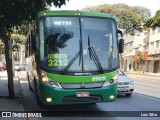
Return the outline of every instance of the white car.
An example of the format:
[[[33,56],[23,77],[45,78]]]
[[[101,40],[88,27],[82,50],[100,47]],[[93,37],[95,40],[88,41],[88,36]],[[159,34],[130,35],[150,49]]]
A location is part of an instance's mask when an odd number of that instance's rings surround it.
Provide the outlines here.
[[[20,64],[21,70],[25,70],[24,71],[26,70],[26,66],[24,64]]]
[[[20,63],[16,63],[14,66],[14,70],[16,71],[20,71],[21,69],[21,64]]]
[[[128,77],[119,69],[118,71],[119,71],[118,87],[118,94],[125,94],[127,96],[131,96],[133,91],[134,91],[134,81]]]

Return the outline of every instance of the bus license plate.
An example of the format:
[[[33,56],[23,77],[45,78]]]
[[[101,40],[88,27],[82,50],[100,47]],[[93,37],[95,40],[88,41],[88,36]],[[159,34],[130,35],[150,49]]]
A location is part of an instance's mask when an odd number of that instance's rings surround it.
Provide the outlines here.
[[[78,97],[89,97],[90,95],[90,93],[88,92],[77,92],[76,95]]]

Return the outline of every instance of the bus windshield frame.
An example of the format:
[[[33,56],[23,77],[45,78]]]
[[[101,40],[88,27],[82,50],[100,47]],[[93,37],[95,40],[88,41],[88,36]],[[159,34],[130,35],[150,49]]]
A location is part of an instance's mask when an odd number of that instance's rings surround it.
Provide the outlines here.
[[[97,66],[101,66],[103,71],[108,71],[119,68],[118,67],[118,58],[119,60],[118,53],[118,43],[116,22],[114,19],[110,18],[88,17],[75,17],[55,16],[57,17],[51,16],[47,16],[39,19],[39,28],[40,50],[40,64],[42,69],[46,71],[58,72],[62,72],[70,63],[73,59],[75,60],[72,63],[67,69],[65,72],[69,73],[72,72],[95,72],[99,73],[99,69]],[[90,51],[89,47],[93,49],[99,62],[96,66],[96,63],[93,56],[90,52]],[[88,44],[88,38],[90,43]],[[75,59],[74,58],[77,55]]]

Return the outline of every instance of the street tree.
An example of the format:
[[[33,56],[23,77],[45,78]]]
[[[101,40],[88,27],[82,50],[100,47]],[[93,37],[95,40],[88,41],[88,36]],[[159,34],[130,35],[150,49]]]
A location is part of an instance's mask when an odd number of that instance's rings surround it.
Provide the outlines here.
[[[154,16],[148,19],[144,22],[144,27],[146,28],[150,28],[155,29],[156,27],[160,27],[160,10],[158,10]]]
[[[12,50],[14,53],[12,54],[17,53],[18,53],[21,47],[20,46],[25,44],[26,42],[26,36],[29,29],[29,25],[25,25],[23,24],[20,26],[16,27],[15,26],[12,30],[11,38],[13,39]]]
[[[150,10],[144,7],[139,6],[136,6],[132,8],[135,9],[135,13],[141,17],[143,21],[144,21],[149,18],[150,18],[151,14]]]
[[[142,67],[142,64],[147,60],[148,54],[144,53],[143,52],[139,51],[136,52],[136,54],[133,56],[133,60],[135,64],[135,62],[138,64],[138,69],[140,69],[140,67]],[[133,66],[133,67],[135,67]],[[134,69],[135,69],[135,68]]]
[[[1,38],[0,41],[0,56],[1,58],[2,54],[6,53],[4,51],[4,44]]]
[[[12,56],[12,40],[11,36],[12,30],[14,27],[20,26],[23,24],[28,24],[32,22],[36,17],[36,13],[40,10],[44,10],[48,9],[46,7],[47,5],[51,5],[53,1],[54,6],[59,7],[64,4],[70,0],[6,0],[4,1],[0,1],[0,36],[4,42],[5,46],[5,50],[6,62],[8,78],[8,83],[9,97],[11,98],[15,98],[13,82],[13,75]]]
[[[85,8],[83,9],[85,10],[97,12],[108,13],[115,15],[117,19],[118,24],[118,28],[121,29],[123,29],[126,34],[128,33],[132,35],[134,35],[137,31],[141,32],[143,29],[143,24],[142,26],[143,21],[150,17],[151,14],[149,9],[142,7],[137,6],[133,7],[129,6],[128,5],[119,3],[120,4],[115,4],[109,5],[111,4],[106,4],[95,6],[93,6]]]

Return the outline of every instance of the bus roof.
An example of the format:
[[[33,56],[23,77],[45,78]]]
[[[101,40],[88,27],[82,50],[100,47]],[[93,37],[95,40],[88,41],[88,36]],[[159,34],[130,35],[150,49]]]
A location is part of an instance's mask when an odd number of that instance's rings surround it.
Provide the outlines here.
[[[74,11],[64,10],[66,11],[62,10],[58,10],[60,11],[42,11],[38,12],[37,19],[43,16],[82,16],[95,17],[110,18],[114,18],[115,20],[115,16],[112,15],[107,13],[99,13],[95,12],[81,11]]]

